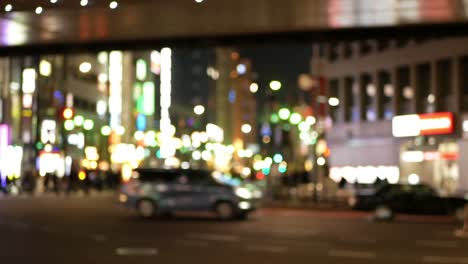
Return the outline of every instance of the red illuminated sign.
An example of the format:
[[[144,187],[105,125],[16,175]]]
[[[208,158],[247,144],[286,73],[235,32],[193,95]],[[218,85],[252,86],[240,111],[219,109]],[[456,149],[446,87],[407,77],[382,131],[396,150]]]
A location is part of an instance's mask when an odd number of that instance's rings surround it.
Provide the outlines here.
[[[454,132],[454,117],[453,113],[447,112],[440,113],[419,114],[420,122],[420,135],[433,135],[450,134]]]

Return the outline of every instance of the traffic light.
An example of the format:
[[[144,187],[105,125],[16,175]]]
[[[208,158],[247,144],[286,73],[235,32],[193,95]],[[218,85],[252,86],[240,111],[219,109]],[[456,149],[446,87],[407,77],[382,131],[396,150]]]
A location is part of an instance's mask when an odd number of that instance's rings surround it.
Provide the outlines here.
[[[67,120],[72,119],[74,116],[74,110],[71,108],[67,107],[62,110],[62,117]]]

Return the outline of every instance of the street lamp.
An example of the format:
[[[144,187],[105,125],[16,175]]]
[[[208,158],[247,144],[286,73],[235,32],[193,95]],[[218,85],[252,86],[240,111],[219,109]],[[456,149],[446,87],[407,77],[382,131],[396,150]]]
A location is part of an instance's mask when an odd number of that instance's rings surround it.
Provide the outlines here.
[[[311,126],[315,124],[316,122],[316,118],[312,116],[308,116],[305,121],[306,121],[307,124]]]
[[[251,132],[252,130],[252,129],[251,125],[247,124],[243,124],[241,128],[241,131],[245,134],[247,134]]]
[[[254,82],[255,83],[251,83],[250,87],[250,91],[251,93],[255,93],[257,92],[259,88],[258,84]]]
[[[201,105],[196,105],[198,106],[195,106],[193,110],[196,115],[202,115],[205,111],[205,107]]]
[[[88,62],[84,62],[80,64],[79,67],[80,72],[85,73],[89,73],[91,71],[92,67],[91,63]]]
[[[290,110],[286,108],[283,108],[279,110],[278,114],[280,119],[283,120],[287,120],[290,116]]]
[[[275,81],[271,81],[269,85],[271,90],[276,91],[280,90],[282,86],[281,82],[274,80]]]
[[[293,113],[290,115],[290,119],[289,119],[291,124],[296,125],[300,123],[302,119],[301,115],[298,113]]]
[[[328,102],[330,106],[336,107],[337,106],[340,104],[340,100],[339,99],[335,97],[330,97],[332,98],[329,98]]]
[[[49,77],[51,75],[52,71],[52,66],[50,62],[46,60],[41,60],[39,67],[39,71],[42,76]]]
[[[87,119],[86,119],[83,124],[83,128],[86,130],[88,130],[88,131],[93,129],[94,128],[94,124],[93,120]]]
[[[101,129],[101,134],[104,136],[109,136],[111,133],[111,128],[108,126],[103,126]]]
[[[84,117],[80,115],[78,115],[74,117],[74,124],[79,127],[83,125],[84,123]]]

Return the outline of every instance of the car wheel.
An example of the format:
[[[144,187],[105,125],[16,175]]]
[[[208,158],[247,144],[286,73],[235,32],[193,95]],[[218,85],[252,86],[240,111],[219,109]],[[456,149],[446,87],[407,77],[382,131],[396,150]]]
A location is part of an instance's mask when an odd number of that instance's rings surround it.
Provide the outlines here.
[[[228,202],[218,202],[215,207],[215,211],[217,215],[220,220],[229,220],[234,218],[235,216],[235,210],[232,204]]]
[[[386,205],[380,205],[378,206],[377,206],[374,213],[374,217],[378,220],[391,220],[394,216],[393,211]]]
[[[146,200],[142,200],[138,203],[137,210],[140,216],[144,218],[151,218],[155,216],[156,214],[156,207],[154,203],[150,200],[144,199]]]
[[[461,208],[457,208],[454,212],[455,219],[460,222],[463,222],[465,219],[465,214],[464,207],[459,207]]]

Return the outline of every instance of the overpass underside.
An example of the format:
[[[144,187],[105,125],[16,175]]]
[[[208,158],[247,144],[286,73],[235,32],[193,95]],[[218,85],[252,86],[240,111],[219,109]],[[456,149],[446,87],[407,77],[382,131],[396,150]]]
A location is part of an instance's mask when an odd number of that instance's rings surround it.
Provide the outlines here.
[[[347,39],[360,39],[380,37],[418,37],[467,34],[468,1],[464,0],[316,0],[206,0],[200,4],[192,0],[119,0],[119,6],[115,9],[109,9],[109,0],[99,0],[91,1],[89,6],[81,7],[78,1],[63,0],[55,4],[46,4],[41,14],[36,14],[37,1],[23,0],[12,0],[13,11],[0,14],[0,55],[16,53],[48,53],[117,48],[127,49],[154,47],[160,45],[217,45],[279,41],[329,41]]]

